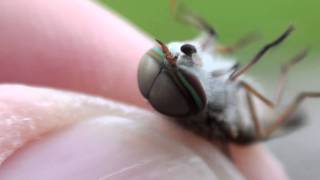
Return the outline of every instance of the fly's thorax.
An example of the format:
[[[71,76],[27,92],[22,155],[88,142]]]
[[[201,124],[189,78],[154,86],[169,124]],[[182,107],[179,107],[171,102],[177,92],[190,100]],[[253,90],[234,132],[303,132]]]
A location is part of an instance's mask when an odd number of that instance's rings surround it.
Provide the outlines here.
[[[234,82],[226,84],[229,87],[226,87],[226,107],[224,110],[224,123],[226,124],[228,137],[232,142],[233,140],[239,143],[250,143],[254,140],[256,135],[255,126],[253,122],[252,123],[252,118],[250,110],[248,106],[248,103],[246,95],[247,91],[239,86],[239,81],[234,81]],[[263,117],[267,107],[263,105],[261,101],[257,98],[253,96],[253,102],[256,108],[256,112],[259,117]]]
[[[224,76],[216,77],[211,76],[211,74],[206,73],[206,74],[205,78],[202,78],[203,83],[206,94],[208,101],[208,106],[212,109],[223,109],[227,108],[228,104],[228,99],[234,99],[234,96],[236,96],[238,86],[237,82],[230,81],[226,78]]]

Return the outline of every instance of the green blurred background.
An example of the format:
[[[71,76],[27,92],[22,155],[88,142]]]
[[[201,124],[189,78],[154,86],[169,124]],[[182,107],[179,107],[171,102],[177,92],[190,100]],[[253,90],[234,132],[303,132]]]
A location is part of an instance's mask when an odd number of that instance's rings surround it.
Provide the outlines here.
[[[282,44],[267,54],[262,61],[257,64],[250,72],[261,83],[265,85],[270,90],[271,94],[274,90],[275,82],[279,73],[280,65],[298,52],[307,47],[311,49],[308,57],[291,71],[286,95],[292,98],[298,91],[307,90],[319,91],[320,87],[319,79],[320,65],[320,19],[319,21],[320,13],[319,9],[320,5],[320,1],[316,0],[306,0],[302,1],[294,0],[244,0],[240,1],[220,0],[199,0],[195,1],[187,0],[181,1],[195,12],[204,18],[215,27],[219,34],[220,41],[225,44],[231,44],[236,41],[244,35],[251,32],[257,32],[261,34],[261,38],[257,42],[238,52],[234,56],[243,64],[251,59],[256,52],[266,43],[271,41],[280,34],[291,24],[296,27],[296,31]],[[290,175],[293,179],[319,179],[320,175],[319,168],[320,158],[319,154],[320,150],[320,143],[314,140],[320,138],[319,128],[320,122],[319,100],[306,103],[306,107],[309,117],[309,122],[306,127],[288,136],[276,139],[275,141],[268,142],[267,144],[285,166]],[[100,0],[100,2],[110,7],[147,33],[152,37],[168,42],[193,38],[198,32],[194,29],[177,22],[170,16],[168,0],[157,1],[151,0],[140,0],[132,1],[118,0],[114,1],[108,0]]]
[[[267,1],[259,0],[244,0],[240,1],[220,0],[200,0],[196,1],[186,0],[177,1],[182,2],[195,12],[203,17],[216,28],[219,34],[220,41],[226,44],[231,44],[246,34],[253,32],[258,32],[262,37],[254,44],[236,54],[236,55],[241,62],[245,62],[249,60],[258,49],[265,43],[273,39],[286,29],[287,26],[291,24],[295,26],[296,30],[287,41],[272,52],[267,55],[264,61],[259,62],[259,67],[253,69],[253,73],[262,70],[273,65],[279,65],[279,62],[283,62],[305,47],[312,48],[308,59],[317,59],[317,51],[320,47],[320,36],[318,35],[320,31],[320,12],[319,14],[320,1],[314,0],[306,0],[302,1],[294,0],[271,0]],[[178,23],[170,16],[168,0],[156,1],[145,0],[131,1],[119,0],[115,1],[107,0],[100,0],[100,2],[107,5],[151,35],[166,42],[189,39],[197,35],[198,32],[193,28],[190,28],[184,24]],[[312,66],[312,63],[303,63],[299,66]]]

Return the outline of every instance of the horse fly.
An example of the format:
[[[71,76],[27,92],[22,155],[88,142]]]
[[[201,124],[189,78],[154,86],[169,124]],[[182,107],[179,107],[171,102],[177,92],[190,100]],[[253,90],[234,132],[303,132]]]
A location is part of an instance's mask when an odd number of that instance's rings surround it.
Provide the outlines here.
[[[198,38],[181,42],[173,42],[166,45],[157,39],[158,45],[147,52],[140,61],[138,72],[138,80],[139,88],[142,94],[156,110],[165,115],[172,117],[179,124],[206,138],[241,144],[249,144],[269,139],[273,137],[291,132],[301,126],[305,120],[304,114],[298,106],[307,98],[320,97],[320,92],[301,92],[291,102],[284,105],[282,98],[289,69],[303,59],[307,53],[307,49],[298,53],[282,67],[276,89],[274,100],[265,97],[245,74],[254,65],[271,49],[283,42],[294,29],[293,26],[288,27],[282,34],[266,45],[245,65],[241,66],[227,56],[253,40],[252,36],[243,38],[232,46],[223,46],[217,42],[217,32],[205,20],[190,11],[183,6],[177,6],[175,1],[171,0],[171,9],[177,19],[202,31],[202,35]]]

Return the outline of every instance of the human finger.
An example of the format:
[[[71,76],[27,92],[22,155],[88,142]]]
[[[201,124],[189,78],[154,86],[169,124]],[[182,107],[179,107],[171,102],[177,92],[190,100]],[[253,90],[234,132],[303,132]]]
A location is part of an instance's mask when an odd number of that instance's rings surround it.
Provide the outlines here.
[[[162,117],[140,109],[99,98],[84,95],[41,88],[34,88],[23,86],[1,85],[0,90],[1,113],[0,134],[0,157],[6,159],[0,167],[0,179],[8,179],[12,180],[27,179],[80,179],[154,179],[243,179],[229,160],[208,142],[166,121]]]

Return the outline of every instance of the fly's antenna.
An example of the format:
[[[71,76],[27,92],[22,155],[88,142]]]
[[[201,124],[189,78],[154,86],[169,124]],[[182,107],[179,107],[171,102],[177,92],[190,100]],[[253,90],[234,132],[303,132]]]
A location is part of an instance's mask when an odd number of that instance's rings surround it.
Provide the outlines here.
[[[176,64],[176,58],[174,57],[173,56],[168,48],[164,43],[157,39],[155,39],[158,44],[160,45],[161,49],[165,55],[166,60],[172,65],[175,66]]]
[[[292,25],[288,27],[286,31],[282,34],[275,40],[268,44],[263,47],[249,63],[242,68],[240,69],[230,76],[230,80],[234,81],[235,80],[240,76],[246,72],[261,59],[264,54],[270,49],[276,46],[282,42],[283,42],[283,40],[287,38],[290,33],[294,30],[294,27]]]

